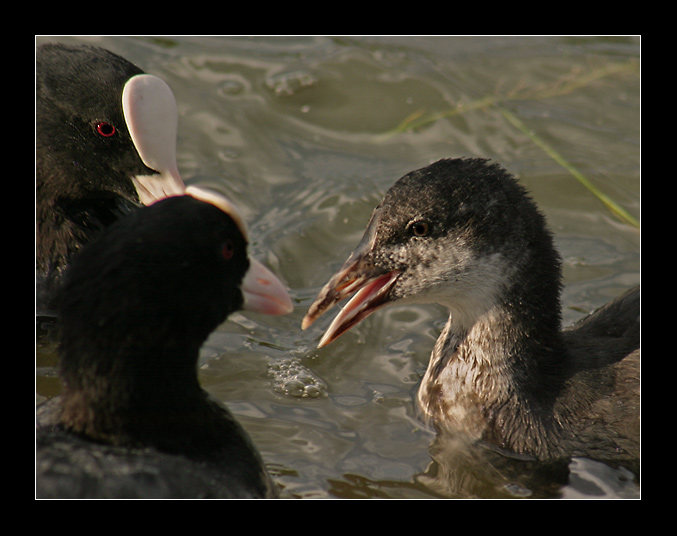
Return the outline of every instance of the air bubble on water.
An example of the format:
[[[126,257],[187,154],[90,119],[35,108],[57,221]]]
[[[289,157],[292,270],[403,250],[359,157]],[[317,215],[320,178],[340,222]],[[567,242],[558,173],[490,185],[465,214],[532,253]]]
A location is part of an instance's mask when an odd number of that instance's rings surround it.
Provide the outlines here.
[[[272,379],[274,390],[285,395],[300,398],[319,398],[327,395],[327,385],[309,369],[302,364],[300,359],[295,357],[282,359],[277,360],[269,365],[268,370],[268,375]]]
[[[305,70],[297,70],[295,71],[278,73],[270,76],[266,79],[266,87],[273,92],[276,97],[288,97],[296,94],[300,91],[316,84],[318,80],[314,74]]]

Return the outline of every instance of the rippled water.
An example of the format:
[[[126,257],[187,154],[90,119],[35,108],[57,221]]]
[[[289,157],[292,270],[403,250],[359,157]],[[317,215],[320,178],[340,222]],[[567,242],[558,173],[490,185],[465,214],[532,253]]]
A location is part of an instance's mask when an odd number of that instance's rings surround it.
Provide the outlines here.
[[[292,316],[274,318],[236,313],[210,337],[201,355],[202,385],[229,405],[251,434],[287,498],[564,497],[624,497],[637,495],[627,473],[585,460],[574,460],[568,484],[561,486],[556,467],[543,486],[493,474],[478,474],[462,449],[434,444],[434,436],[415,418],[414,393],[446,314],[438,307],[396,306],[374,315],[327,347],[317,351],[316,344],[331,315],[304,332],[299,326],[310,301],[358,241],[373,207],[396,178],[441,157],[470,155],[494,158],[520,177],[548,218],[565,261],[564,318],[569,323],[640,281],[640,231],[617,218],[555,159],[559,155],[638,220],[640,208],[640,122],[639,40],[634,38],[538,37],[104,37],[46,39],[94,43],[115,51],[169,82],[180,106],[178,165],[186,182],[221,181],[242,209],[251,227],[253,253],[285,280],[297,305]],[[59,392],[53,374],[54,348],[38,345],[36,383],[38,398]],[[453,484],[440,485],[450,465],[456,474]]]

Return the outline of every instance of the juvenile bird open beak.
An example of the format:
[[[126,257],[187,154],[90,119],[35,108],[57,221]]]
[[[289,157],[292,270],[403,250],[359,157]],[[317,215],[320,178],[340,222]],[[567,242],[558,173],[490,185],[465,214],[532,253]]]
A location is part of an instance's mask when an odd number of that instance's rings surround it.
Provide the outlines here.
[[[335,318],[320,341],[318,347],[324,346],[328,344],[372,313],[391,301],[389,293],[401,272],[395,271],[385,271],[374,266],[364,260],[364,255],[355,251],[337,273],[333,275],[314,300],[302,322],[302,329],[306,329],[318,318],[341,300],[352,295],[351,299]]]

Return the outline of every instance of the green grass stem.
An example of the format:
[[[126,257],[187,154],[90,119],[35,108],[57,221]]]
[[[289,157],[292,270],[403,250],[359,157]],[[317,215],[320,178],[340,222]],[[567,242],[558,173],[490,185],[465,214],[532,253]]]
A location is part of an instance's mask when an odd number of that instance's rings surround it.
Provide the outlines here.
[[[609,64],[587,72],[577,70],[551,85],[539,88],[521,88],[513,90],[502,97],[491,95],[466,104],[459,104],[455,107],[441,112],[426,115],[424,110],[419,110],[409,115],[395,128],[383,134],[380,138],[384,139],[404,133],[418,130],[441,119],[477,110],[493,108],[498,110],[510,123],[542,149],[556,162],[565,169],[601,201],[606,208],[620,220],[633,226],[639,228],[639,221],[599,189],[550,145],[528,127],[502,104],[508,101],[550,98],[571,93],[605,77],[621,74],[637,74],[639,70],[638,60],[631,60],[627,62]]]

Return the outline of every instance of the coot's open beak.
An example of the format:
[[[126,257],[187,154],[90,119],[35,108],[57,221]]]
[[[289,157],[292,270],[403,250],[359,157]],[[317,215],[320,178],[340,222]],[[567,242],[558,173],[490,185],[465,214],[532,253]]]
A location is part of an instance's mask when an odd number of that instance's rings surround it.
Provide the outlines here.
[[[164,81],[153,75],[143,74],[132,77],[124,86],[122,100],[124,116],[133,142],[141,159],[146,166],[157,173],[132,178],[140,200],[145,205],[149,205],[163,198],[174,195],[183,195],[185,188],[184,183],[179,174],[176,159],[176,146],[178,122],[178,110],[172,90]]]
[[[306,329],[318,318],[341,300],[355,294],[333,321],[320,341],[318,347],[324,346],[328,344],[366,317],[391,301],[389,293],[401,272],[395,271],[384,271],[364,261],[364,255],[358,247],[342,267],[328,282],[319,293],[302,322],[302,329]]]

